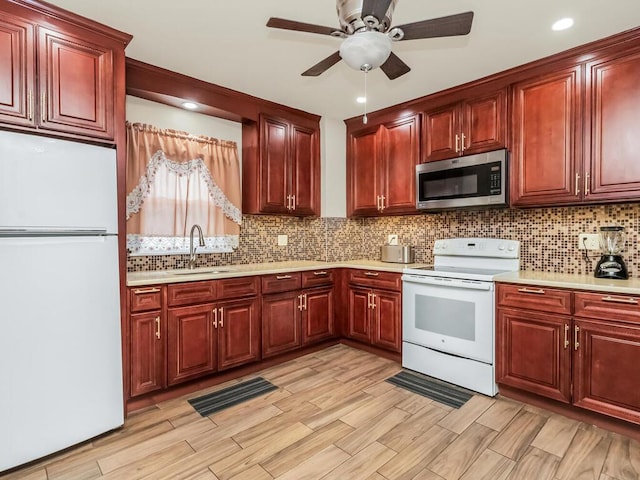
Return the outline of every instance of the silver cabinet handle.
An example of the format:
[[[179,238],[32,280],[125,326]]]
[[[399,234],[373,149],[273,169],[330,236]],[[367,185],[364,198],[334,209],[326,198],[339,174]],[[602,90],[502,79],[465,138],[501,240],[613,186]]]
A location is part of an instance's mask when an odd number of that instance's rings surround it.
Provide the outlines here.
[[[372,300],[371,304],[371,308],[374,309],[376,308],[376,303],[375,297],[376,299],[376,294],[372,293],[371,294],[371,298]]]
[[[298,308],[301,312],[303,309],[303,295],[301,294],[297,297],[299,301]]]
[[[541,289],[530,289],[525,287],[525,288],[518,289],[519,292],[524,293],[534,294],[543,295],[545,294],[545,290]]]
[[[371,305],[372,304],[371,299],[372,293],[370,292],[368,292],[368,304],[367,308],[372,308]]]
[[[214,328],[218,329],[218,312],[217,308],[213,308],[212,310],[213,318],[212,323]]]
[[[585,186],[584,190],[585,192],[585,196],[588,195],[589,195],[589,179],[590,175],[587,171],[585,174]]]
[[[375,277],[379,276],[379,273],[377,272],[372,272],[368,271],[363,274],[366,276]]]
[[[220,328],[224,328],[224,312],[223,307],[218,308],[220,316],[219,319],[219,326]]]
[[[607,296],[602,298],[602,301],[606,302],[627,304],[638,305],[638,301],[632,298],[626,298]]]
[[[328,272],[326,271],[315,271],[312,273],[316,276],[323,276],[328,274]]]
[[[307,310],[307,294],[303,294],[304,303],[303,308],[305,310]]]
[[[291,198],[291,210],[295,210],[296,208],[296,195],[292,195]]]
[[[567,349],[569,345],[569,332],[570,326],[567,324],[565,324],[564,331],[564,349]]]
[[[161,337],[161,332],[160,330],[161,326],[160,322],[161,320],[160,316],[157,316],[155,319],[156,328],[155,335],[157,339],[160,339]]]
[[[455,136],[455,152],[458,153],[459,151],[459,136],[457,133]]]
[[[278,280],[283,280],[290,279],[293,277],[290,275],[278,275],[280,276],[276,276],[277,281]]]
[[[386,208],[385,205],[386,196],[382,195],[381,198],[381,206],[380,210],[381,212]]]
[[[576,325],[574,329],[574,350],[576,350],[577,351],[579,347],[579,335],[580,327]]]
[[[141,289],[136,289],[132,292],[136,295],[152,293],[156,293],[160,292],[160,289],[159,288],[151,287],[153,288]]]
[[[461,138],[461,152],[464,152],[465,148],[466,150],[466,146],[465,142],[466,138],[464,133],[462,133]]]
[[[30,122],[33,118],[33,93],[30,89],[27,96],[27,117]]]
[[[43,90],[41,93],[41,103],[40,107],[41,113],[41,120],[43,123],[46,122],[46,108],[47,110],[46,101],[46,92]]]
[[[580,176],[577,172],[575,175],[575,195],[578,196],[580,192],[579,186],[579,182]]]

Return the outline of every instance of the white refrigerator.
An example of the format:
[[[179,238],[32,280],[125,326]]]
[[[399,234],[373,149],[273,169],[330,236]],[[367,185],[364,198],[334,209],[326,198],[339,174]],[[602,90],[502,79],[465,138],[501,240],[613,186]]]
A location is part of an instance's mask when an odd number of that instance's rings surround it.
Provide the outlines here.
[[[124,420],[123,400],[117,224],[116,155],[114,149],[26,134],[0,131],[0,472],[50,454],[121,426]]]

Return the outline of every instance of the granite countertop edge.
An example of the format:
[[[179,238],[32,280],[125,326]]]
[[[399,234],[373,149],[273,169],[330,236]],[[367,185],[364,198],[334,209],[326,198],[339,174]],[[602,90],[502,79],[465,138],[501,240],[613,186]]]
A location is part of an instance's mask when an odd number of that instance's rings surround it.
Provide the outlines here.
[[[495,277],[495,282],[504,283],[526,284],[541,287],[550,287],[621,294],[640,295],[640,278],[631,278],[626,280],[606,279],[595,278],[593,275],[575,274],[568,274],[544,272],[532,271],[506,272]]]

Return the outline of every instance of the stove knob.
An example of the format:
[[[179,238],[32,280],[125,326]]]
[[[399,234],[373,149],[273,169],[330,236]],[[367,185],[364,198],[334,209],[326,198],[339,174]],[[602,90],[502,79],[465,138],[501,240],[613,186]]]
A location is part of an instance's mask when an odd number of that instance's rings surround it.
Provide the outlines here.
[[[509,252],[510,251],[514,251],[515,250],[515,246],[512,245],[508,247]]]
[[[441,246],[442,249],[446,249],[447,247],[447,243],[443,243]]]
[[[503,244],[499,244],[498,248],[500,251],[504,251],[505,249],[505,245]]]

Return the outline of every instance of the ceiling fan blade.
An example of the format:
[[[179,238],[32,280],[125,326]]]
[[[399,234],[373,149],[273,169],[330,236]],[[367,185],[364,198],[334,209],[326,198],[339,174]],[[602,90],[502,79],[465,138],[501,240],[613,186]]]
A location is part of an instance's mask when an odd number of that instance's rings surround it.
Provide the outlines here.
[[[370,15],[374,17],[380,22],[383,20],[392,1],[393,0],[363,0],[362,5],[361,14],[361,18],[365,18],[366,16]]]
[[[266,24],[267,27],[289,30],[312,33],[328,35],[332,35],[333,32],[339,31],[339,29],[335,28],[306,23],[274,17],[271,17]]]
[[[392,52],[388,58],[385,63],[381,65],[381,69],[391,81],[407,73],[411,70],[409,66],[404,63],[397,55]]]
[[[453,15],[402,25],[395,27],[401,29],[404,33],[402,40],[407,40],[464,35],[470,33],[474,12],[466,12],[459,14]]]
[[[340,61],[341,59],[339,52],[339,50],[310,68],[301,74],[303,76],[318,76]]]

